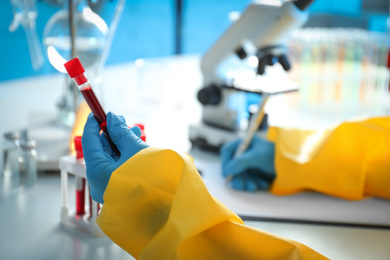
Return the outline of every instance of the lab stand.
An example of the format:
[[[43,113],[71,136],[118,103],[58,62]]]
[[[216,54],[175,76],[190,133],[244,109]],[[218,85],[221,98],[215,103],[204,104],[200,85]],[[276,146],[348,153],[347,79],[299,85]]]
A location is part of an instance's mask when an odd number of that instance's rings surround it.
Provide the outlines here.
[[[69,206],[68,194],[70,189],[68,183],[68,175],[71,174],[86,180],[85,185],[87,187],[89,187],[87,181],[85,164],[83,160],[77,160],[75,156],[69,155],[60,158],[59,164],[59,168],[61,172],[61,188],[62,200],[61,215],[60,219],[62,224],[67,225],[74,225],[85,230],[90,234],[95,237],[100,237],[104,235],[100,228],[97,226],[96,221],[99,209],[97,202],[93,200],[89,200],[91,204],[88,207],[90,215],[88,213],[80,216],[76,214],[75,210],[75,206],[73,203],[73,208]]]
[[[133,63],[110,66],[106,68],[103,75],[104,83],[102,101],[105,109],[125,116],[129,125],[143,121],[150,145],[188,152],[194,159],[195,166],[202,172],[202,177],[211,194],[238,214],[245,217],[244,221],[247,225],[301,242],[331,259],[390,259],[390,201],[371,198],[357,202],[350,202],[314,193],[304,193],[291,196],[273,196],[266,192],[244,193],[233,190],[227,186],[220,173],[218,154],[203,151],[192,147],[188,137],[188,126],[199,121],[201,117],[201,108],[196,99],[196,92],[201,85],[198,56],[180,56],[146,60],[139,60]],[[0,259],[30,259],[34,260],[59,259],[134,259],[105,236],[95,237],[78,226],[65,226],[61,224],[61,207],[63,203],[59,165],[59,158],[70,154],[58,148],[62,145],[68,145],[69,140],[65,138],[62,142],[58,142],[52,149],[57,158],[57,170],[53,172],[40,170],[35,186],[29,187],[21,185],[10,187],[2,180],[0,190],[1,233],[0,238]],[[0,121],[1,138],[6,132],[22,129],[29,129],[33,123],[34,132],[56,116],[56,102],[60,96],[64,75],[50,75],[0,83],[1,112]],[[75,192],[71,191],[75,184],[74,175],[65,173],[62,178],[68,178],[68,201],[74,201]],[[68,166],[62,163],[62,168],[68,173],[79,171],[68,167],[79,167],[71,157],[64,157]],[[60,139],[68,135],[71,130],[61,129]],[[38,164],[42,164],[44,158],[40,157]]]

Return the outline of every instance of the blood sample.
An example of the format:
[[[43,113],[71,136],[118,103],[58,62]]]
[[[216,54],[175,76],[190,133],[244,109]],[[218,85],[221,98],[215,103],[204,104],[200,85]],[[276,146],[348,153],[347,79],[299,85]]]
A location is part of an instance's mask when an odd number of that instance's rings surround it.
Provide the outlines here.
[[[85,195],[86,183],[86,179],[78,176],[76,174],[76,215],[83,216],[85,213]],[[75,148],[76,152],[76,159],[79,160],[83,160],[84,156],[83,155],[82,145],[81,141],[82,137],[80,136],[75,136],[74,139]],[[92,217],[92,199],[90,193],[90,188],[89,190],[89,218]],[[99,213],[100,209],[100,205],[98,202],[97,207],[97,213]]]
[[[65,63],[64,65],[69,75],[74,81],[78,87],[91,110],[94,116],[99,124],[113,151],[117,156],[120,156],[120,152],[110,137],[107,130],[106,114],[103,109],[94,92],[85,74],[85,70],[82,65],[78,57],[77,57]]]
[[[75,177],[76,183],[76,215],[83,216],[85,213],[85,185],[86,181],[85,178],[79,177],[81,176],[77,176]],[[76,152],[76,158],[77,160],[81,160],[84,158],[83,155],[81,140],[81,136],[75,136],[74,139],[75,148]]]
[[[390,69],[390,49],[389,47],[388,53],[387,66],[388,69]]]
[[[389,47],[388,53],[387,64],[387,69],[390,70],[390,45]],[[388,91],[390,91],[390,80],[389,82]]]
[[[85,213],[85,185],[86,181],[85,178],[84,178],[77,176],[75,177],[76,183],[76,215],[83,216]]]

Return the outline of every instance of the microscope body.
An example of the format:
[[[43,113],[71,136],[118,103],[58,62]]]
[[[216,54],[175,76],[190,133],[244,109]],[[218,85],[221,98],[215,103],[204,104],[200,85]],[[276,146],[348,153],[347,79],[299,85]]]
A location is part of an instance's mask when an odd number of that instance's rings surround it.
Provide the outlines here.
[[[203,88],[198,91],[198,99],[202,106],[202,122],[197,127],[193,126],[190,127],[190,140],[192,141],[197,138],[196,135],[208,136],[208,133],[202,133],[203,129],[213,127],[221,129],[221,131],[231,131],[234,139],[238,135],[234,133],[242,130],[242,111],[246,110],[244,98],[242,94],[243,89],[235,85],[235,79],[219,73],[218,69],[220,65],[230,59],[229,57],[236,56],[236,60],[240,59],[240,62],[248,64],[249,57],[257,59],[257,71],[253,73],[254,77],[264,77],[265,72],[265,67],[279,62],[287,72],[290,68],[286,55],[287,51],[286,44],[290,33],[305,23],[308,17],[308,12],[300,10],[292,1],[283,2],[266,0],[268,1],[258,1],[251,3],[241,15],[227,30],[205,54],[201,59],[200,69],[203,79]],[[257,92],[260,96],[262,92]]]

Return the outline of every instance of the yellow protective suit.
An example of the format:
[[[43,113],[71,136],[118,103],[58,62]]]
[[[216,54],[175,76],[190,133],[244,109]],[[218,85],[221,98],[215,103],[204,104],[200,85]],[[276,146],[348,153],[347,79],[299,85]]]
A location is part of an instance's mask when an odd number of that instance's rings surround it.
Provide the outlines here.
[[[363,199],[368,196],[373,196],[390,199],[390,116],[380,118],[373,118],[362,121],[346,122],[334,129],[320,130],[306,130],[271,127],[268,134],[269,139],[275,143],[275,160],[276,178],[273,183],[270,190],[274,195],[287,195],[303,191],[311,190],[338,197],[351,200]]]
[[[241,219],[217,200],[209,193],[195,167],[192,158],[186,154],[150,147],[139,152],[116,170],[111,177],[104,195],[104,206],[97,220],[98,224],[105,234],[130,254],[138,259],[170,259],[201,260],[210,259],[267,259],[328,259],[300,243],[246,226]]]

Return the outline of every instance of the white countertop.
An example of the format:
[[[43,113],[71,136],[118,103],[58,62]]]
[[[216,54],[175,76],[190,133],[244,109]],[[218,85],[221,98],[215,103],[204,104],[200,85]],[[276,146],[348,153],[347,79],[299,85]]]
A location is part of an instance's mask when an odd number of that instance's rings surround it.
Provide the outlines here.
[[[106,237],[94,238],[85,231],[72,227],[60,225],[61,187],[59,175],[53,173],[49,174],[40,173],[37,185],[31,188],[21,187],[14,189],[8,189],[6,194],[3,185],[1,189],[0,202],[1,221],[0,226],[0,245],[1,259],[60,260],[70,259],[79,260],[134,259]],[[268,221],[244,221],[247,225],[291,239],[298,241],[310,247],[331,259],[349,260],[364,260],[368,259],[385,260],[389,259],[390,253],[390,230],[370,228],[347,227],[309,224],[283,223]],[[74,201],[74,194],[70,193],[69,205]],[[74,178],[70,178],[70,185],[74,185]]]

